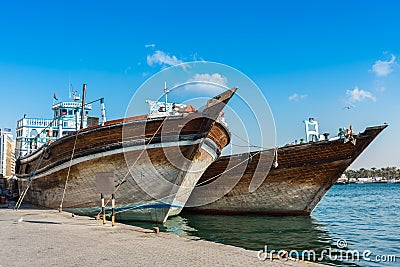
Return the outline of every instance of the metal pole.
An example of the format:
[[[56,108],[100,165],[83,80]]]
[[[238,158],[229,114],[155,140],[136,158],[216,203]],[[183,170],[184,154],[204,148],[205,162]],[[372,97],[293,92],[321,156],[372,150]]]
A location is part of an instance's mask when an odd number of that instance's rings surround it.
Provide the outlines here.
[[[102,123],[103,126],[106,121],[106,116],[105,109],[104,98],[102,98],[100,99],[101,107]]]
[[[102,206],[101,211],[103,219],[103,224],[106,224],[106,220],[105,209],[105,205],[104,196],[102,192],[101,194],[101,202]]]
[[[165,112],[167,112],[168,97],[168,93],[169,93],[166,83],[166,80],[164,86],[165,100]]]
[[[75,128],[77,132],[79,129],[78,125],[79,119],[79,108],[76,108],[75,111]]]
[[[62,136],[62,130],[63,126],[62,123],[63,125],[62,115],[60,115],[58,122],[58,133],[57,138],[61,138]]]
[[[85,106],[86,90],[86,84],[83,84],[83,88],[82,101],[81,118],[81,122],[80,129],[83,129],[84,125],[83,126],[84,120],[85,113],[84,115],[85,110]]]
[[[115,224],[115,194],[112,194],[112,226],[116,225]]]

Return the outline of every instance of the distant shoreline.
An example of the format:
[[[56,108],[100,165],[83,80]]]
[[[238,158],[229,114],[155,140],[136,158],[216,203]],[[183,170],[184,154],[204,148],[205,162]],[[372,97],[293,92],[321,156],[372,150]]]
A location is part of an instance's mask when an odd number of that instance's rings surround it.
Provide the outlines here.
[[[346,184],[400,184],[400,179],[389,179],[378,177],[373,177],[371,178],[339,178],[337,182],[334,184],[341,184],[339,185]]]
[[[400,183],[400,169],[396,167],[388,167],[380,168],[380,169],[373,167],[370,169],[361,168],[358,170],[349,170],[345,171],[343,175],[338,180],[335,184],[343,184],[354,183],[358,184],[369,183]]]

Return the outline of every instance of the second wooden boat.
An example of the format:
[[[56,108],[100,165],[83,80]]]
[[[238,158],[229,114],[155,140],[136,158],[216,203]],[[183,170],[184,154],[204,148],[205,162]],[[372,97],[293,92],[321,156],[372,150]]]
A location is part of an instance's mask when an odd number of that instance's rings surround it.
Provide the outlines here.
[[[217,214],[256,214],[279,215],[310,215],[326,193],[348,167],[387,126],[387,125],[369,127],[362,133],[338,137],[328,140],[286,146],[270,150],[266,150],[221,157],[208,168],[199,181],[199,185],[211,184],[216,180],[220,179],[218,185],[210,186],[208,191],[201,194],[192,194],[188,203],[207,203],[208,199],[212,199],[219,196],[225,187],[230,187],[232,180],[235,184],[231,190],[211,203],[199,206],[184,208],[190,212]],[[260,181],[261,185],[254,187],[252,181]],[[270,166],[273,162],[276,167]]]

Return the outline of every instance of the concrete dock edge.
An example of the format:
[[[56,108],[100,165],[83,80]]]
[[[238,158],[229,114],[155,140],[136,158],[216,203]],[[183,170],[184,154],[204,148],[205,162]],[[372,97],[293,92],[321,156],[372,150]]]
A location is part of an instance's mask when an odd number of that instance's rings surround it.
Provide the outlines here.
[[[0,266],[95,266],[99,265],[118,266],[325,266],[314,263],[288,260],[260,261],[257,256],[257,252],[235,247],[202,240],[192,240],[167,233],[160,233],[156,234],[150,230],[119,223],[112,227],[110,221],[105,225],[99,220],[83,216],[73,216],[69,213],[46,209],[39,209],[26,206],[19,210],[5,209],[0,209],[0,235],[1,239]]]

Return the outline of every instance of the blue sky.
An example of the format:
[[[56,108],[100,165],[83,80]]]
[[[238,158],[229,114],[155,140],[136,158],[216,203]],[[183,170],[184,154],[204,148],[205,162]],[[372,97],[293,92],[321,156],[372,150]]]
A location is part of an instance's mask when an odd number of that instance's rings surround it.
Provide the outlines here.
[[[105,96],[109,120],[122,117],[129,102],[136,89],[153,74],[162,68],[176,63],[196,60],[205,60],[222,63],[236,68],[251,78],[262,91],[269,103],[275,119],[278,146],[304,137],[302,121],[313,115],[320,123],[320,130],[336,134],[339,127],[347,126],[352,123],[356,131],[362,131],[365,127],[386,122],[391,125],[368,149],[352,167],[381,167],[389,165],[400,166],[400,158],[397,151],[400,147],[398,135],[400,131],[400,69],[398,63],[400,52],[400,36],[398,32],[400,3],[396,1],[251,1],[225,3],[216,1],[204,1],[193,3],[186,1],[155,1],[139,3],[131,1],[3,1],[0,5],[0,93],[0,127],[15,128],[16,121],[26,113],[32,117],[51,117],[50,109],[54,90],[60,98],[66,99],[68,95],[68,80],[80,91],[83,83],[88,83],[89,99]],[[354,106],[349,110],[342,107]]]

